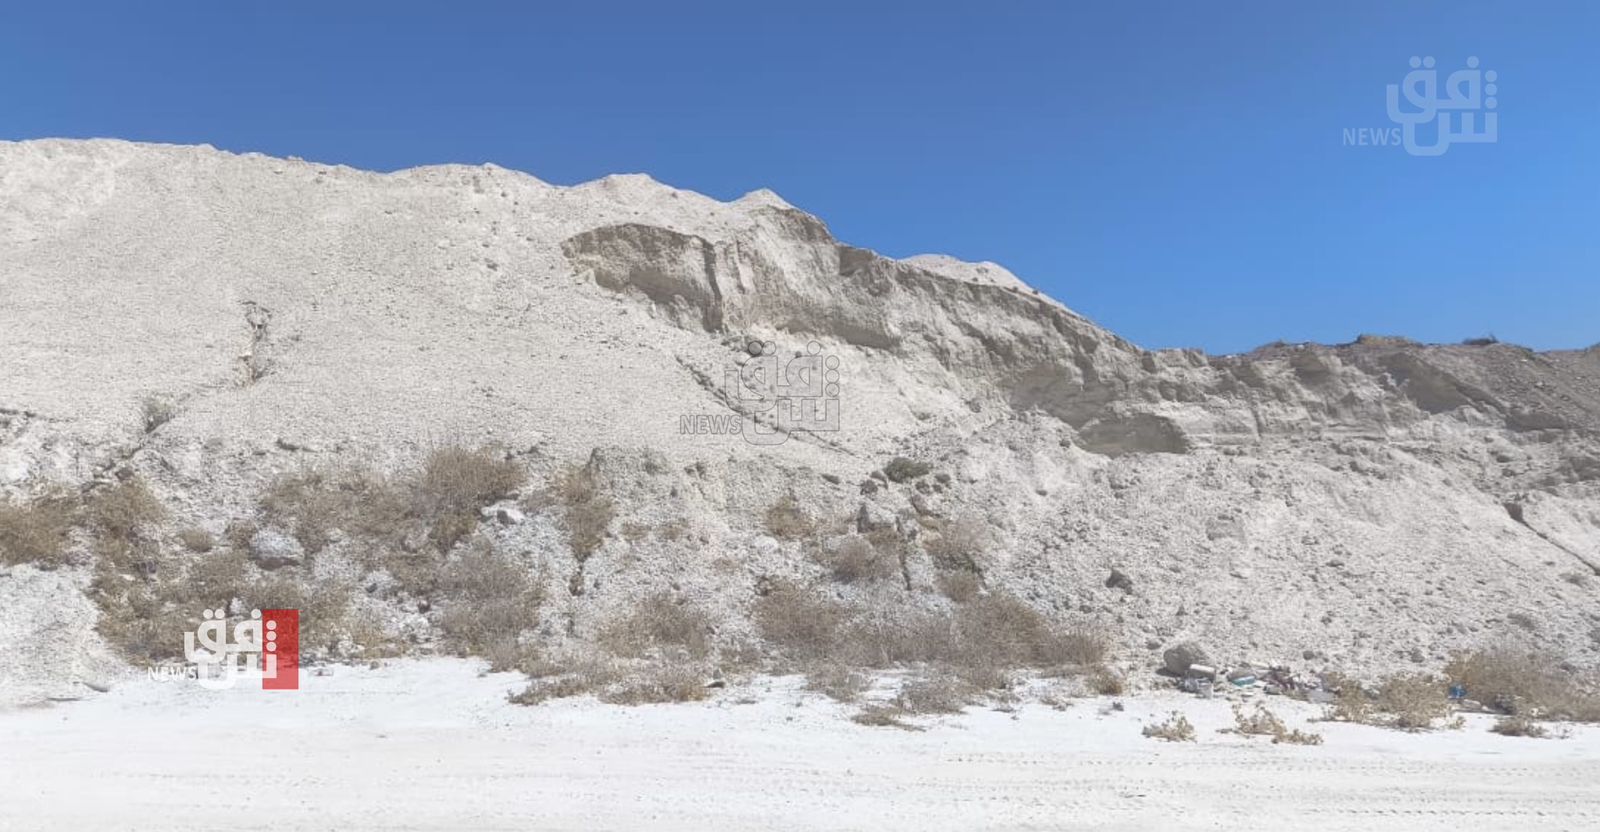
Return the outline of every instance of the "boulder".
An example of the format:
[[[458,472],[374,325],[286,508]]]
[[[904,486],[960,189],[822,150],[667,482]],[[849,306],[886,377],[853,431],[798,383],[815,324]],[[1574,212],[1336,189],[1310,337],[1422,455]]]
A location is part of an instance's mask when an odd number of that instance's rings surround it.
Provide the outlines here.
[[[1165,668],[1168,672],[1181,677],[1187,673],[1191,665],[1198,664],[1213,665],[1205,650],[1193,642],[1182,642],[1166,649],[1163,653],[1163,659]]]
[[[250,558],[262,569],[271,570],[287,566],[297,566],[304,560],[304,551],[300,543],[291,536],[273,529],[261,529],[251,537],[249,547]]]

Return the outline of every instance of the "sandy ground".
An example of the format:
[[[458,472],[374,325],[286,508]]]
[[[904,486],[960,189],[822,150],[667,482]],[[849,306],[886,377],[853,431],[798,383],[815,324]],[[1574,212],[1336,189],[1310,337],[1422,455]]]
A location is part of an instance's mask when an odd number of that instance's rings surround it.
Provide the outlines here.
[[[924,722],[925,732],[855,726],[841,706],[797,692],[795,679],[768,680],[705,703],[625,708],[576,699],[527,709],[503,702],[516,677],[482,674],[468,661],[414,661],[307,678],[301,692],[207,691],[185,683],[135,681],[95,699],[0,714],[0,829],[719,829],[1211,829],[1227,827],[1341,829],[1600,829],[1600,730],[1575,727],[1565,739],[1515,739],[1489,734],[1486,719],[1473,718],[1465,730],[1415,735],[1347,725],[1316,725],[1328,741],[1322,747],[1288,747],[1216,732],[1231,722],[1224,702],[1159,696],[1128,699],[1123,712],[1110,712],[1108,700],[1078,702],[1064,712],[1033,704],[1011,714],[984,709]],[[1140,737],[1140,725],[1179,706],[1200,728],[1199,743],[1173,745]],[[1273,703],[1297,724],[1316,711]]]

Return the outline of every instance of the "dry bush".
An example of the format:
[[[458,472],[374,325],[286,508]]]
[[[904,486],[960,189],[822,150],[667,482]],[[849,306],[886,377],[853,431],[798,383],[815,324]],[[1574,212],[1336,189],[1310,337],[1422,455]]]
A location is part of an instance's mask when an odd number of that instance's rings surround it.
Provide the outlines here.
[[[943,571],[936,576],[936,581],[941,593],[951,600],[957,603],[966,603],[977,597],[982,592],[982,580],[977,574],[969,571]]]
[[[334,651],[344,630],[352,596],[352,587],[338,582],[320,582],[314,585],[281,575],[267,575],[247,583],[242,596],[245,609],[291,609],[299,611],[300,642],[302,651]]]
[[[521,660],[508,658],[516,655],[521,634],[537,626],[543,597],[542,582],[524,565],[487,544],[479,544],[469,548],[440,571],[438,589],[444,600],[437,622],[449,647],[460,654],[490,658],[492,670],[506,669]]]
[[[901,568],[898,559],[876,547],[865,537],[853,535],[844,540],[833,553],[824,556],[823,563],[829,570],[834,580],[845,584],[888,579],[897,574]]]
[[[94,599],[102,611],[95,629],[129,661],[138,664],[150,664],[183,657],[183,633],[192,631],[198,622],[201,606],[188,609],[173,602],[157,587],[141,581],[117,587],[115,593],[97,589]]]
[[[765,529],[775,538],[786,540],[799,540],[811,537],[817,532],[817,522],[801,508],[793,496],[785,496],[771,506],[765,514]]]
[[[1547,738],[1550,734],[1545,728],[1530,718],[1518,715],[1506,715],[1499,718],[1490,729],[1493,733],[1509,736],[1536,738]]]
[[[790,658],[801,660],[825,658],[834,655],[839,646],[841,632],[849,616],[849,609],[844,605],[824,597],[815,591],[791,584],[782,584],[757,600],[754,611],[754,618],[764,637],[784,649]]]
[[[600,700],[609,704],[633,705],[678,702],[699,701],[708,698],[705,673],[698,666],[678,664],[657,664],[649,667],[644,672],[626,675],[614,686],[599,693]]]
[[[1449,716],[1453,709],[1448,699],[1445,688],[1436,678],[1422,674],[1398,674],[1390,677],[1381,684],[1378,691],[1377,708],[1388,716],[1389,726],[1404,730],[1418,731],[1431,729],[1435,720]]]
[[[674,542],[680,540],[688,531],[687,523],[681,519],[674,518],[662,524],[657,530],[658,536],[663,540]]]
[[[51,492],[26,504],[19,505],[0,499],[0,564],[10,565],[32,563],[42,567],[54,568],[64,563],[70,531],[77,521],[77,507],[75,502],[63,492]]]
[[[94,536],[93,544],[97,559],[97,579],[103,583],[119,576],[131,574],[149,581],[155,578],[161,559],[154,528],[165,516],[165,510],[140,477],[131,477],[94,493],[87,502],[87,513]]]
[[[1322,735],[1295,729],[1273,736],[1273,744],[1288,744],[1314,746],[1323,744],[1324,739]]]
[[[973,690],[995,693],[1008,694],[1012,691],[1017,680],[1014,669],[988,657],[970,653],[963,656],[964,661],[946,666],[949,672]]]
[[[183,596],[172,600],[198,609],[226,607],[236,598],[242,599],[249,594],[250,579],[249,566],[246,556],[238,551],[207,555],[193,560],[188,566],[181,583],[167,591],[168,596]]]
[[[1532,632],[1538,630],[1538,625],[1537,621],[1527,614],[1519,612],[1512,612],[1505,617],[1507,621],[1525,630]]]
[[[1504,714],[1542,719],[1559,719],[1584,722],[1600,722],[1600,697],[1569,675],[1559,669],[1562,663],[1556,657],[1501,648],[1456,656],[1444,669],[1451,681],[1465,686],[1468,697]]]
[[[622,669],[613,659],[593,654],[583,654],[564,662],[558,662],[542,659],[531,662],[524,670],[531,677],[529,685],[522,691],[508,698],[514,704],[535,705],[551,699],[575,697],[600,691],[617,682],[622,676]]]
[[[288,529],[309,555],[318,553],[331,542],[334,530],[345,532],[386,552],[400,547],[413,530],[422,530],[437,551],[447,552],[476,529],[481,508],[514,493],[526,480],[521,466],[490,446],[474,449],[452,445],[432,450],[416,473],[392,480],[359,466],[325,469],[310,469],[279,477],[265,490],[260,505],[265,518]]]
[[[972,702],[975,692],[971,686],[945,668],[934,668],[904,683],[893,702],[902,712],[913,714],[952,714],[959,713]]]
[[[1103,667],[1098,667],[1091,672],[1088,678],[1088,688],[1097,695],[1106,696],[1116,696],[1123,695],[1126,691],[1126,683],[1122,677]]]
[[[1242,705],[1237,703],[1231,707],[1236,723],[1235,732],[1247,736],[1271,736],[1275,744],[1320,745],[1323,740],[1321,735],[1287,728],[1283,721],[1269,710],[1264,703],[1257,702],[1253,713],[1247,715]]]
[[[1060,653],[1065,663],[1088,667],[1100,665],[1106,658],[1110,649],[1110,638],[1103,632],[1081,624],[1066,631],[1060,635]]]
[[[594,469],[589,466],[572,466],[555,476],[553,490],[564,508],[563,518],[569,537],[569,541],[577,560],[581,563],[596,551],[604,541],[615,515],[615,508],[612,499],[603,493]]]
[[[1171,742],[1196,742],[1196,732],[1192,724],[1181,712],[1173,711],[1165,721],[1144,726],[1142,730],[1143,736]]]
[[[805,674],[805,685],[807,690],[821,693],[836,701],[843,703],[853,703],[871,687],[871,677],[843,664],[832,662],[819,662],[809,667]]]
[[[215,547],[216,541],[213,535],[204,529],[196,527],[190,527],[178,532],[178,540],[188,551],[196,553],[208,553]]]
[[[873,727],[892,727],[909,731],[921,731],[925,729],[904,721],[905,712],[897,706],[889,705],[873,704],[866,707],[851,717],[852,721],[861,725]]]
[[[989,531],[986,523],[978,515],[964,514],[955,518],[938,521],[930,537],[925,535],[923,546],[932,559],[936,567],[946,570],[964,571],[978,574],[982,573],[981,560],[989,542]]]
[[[956,618],[960,641],[965,649],[980,652],[1012,666],[1041,667],[1071,662],[1067,651],[1069,642],[1038,612],[1021,600],[1004,593],[992,593],[958,608]],[[1084,645],[1073,640],[1072,645],[1080,650]]]
[[[643,599],[624,616],[601,629],[598,642],[615,655],[634,658],[656,651],[679,650],[693,658],[704,658],[711,651],[709,617],[699,608],[675,600],[668,593],[659,593]]]
[[[165,518],[165,510],[143,480],[135,476],[119,482],[94,494],[88,502],[89,518],[95,530],[105,539],[128,541],[140,538],[153,525]]]
[[[480,509],[515,493],[526,482],[526,474],[521,466],[502,452],[488,447],[473,449],[452,445],[435,449],[428,455],[412,489],[417,512],[430,521],[430,539],[440,551],[447,551],[476,528]]]
[[[321,552],[331,541],[333,532],[338,529],[390,548],[405,534],[412,511],[404,484],[395,484],[364,468],[352,466],[332,469],[310,469],[278,477],[266,489],[260,501],[261,510],[269,521],[288,530],[309,555]]]
[[[1449,716],[1453,710],[1444,685],[1438,680],[1425,674],[1394,674],[1381,681],[1375,694],[1370,694],[1360,686],[1346,680],[1340,680],[1340,694],[1324,717],[1329,720],[1360,723],[1409,731],[1432,730],[1435,721]]]
[[[1236,702],[1231,706],[1236,725],[1234,731],[1242,735],[1251,736],[1276,736],[1287,732],[1287,726],[1261,702],[1257,702],[1253,713],[1247,715],[1242,704]]]

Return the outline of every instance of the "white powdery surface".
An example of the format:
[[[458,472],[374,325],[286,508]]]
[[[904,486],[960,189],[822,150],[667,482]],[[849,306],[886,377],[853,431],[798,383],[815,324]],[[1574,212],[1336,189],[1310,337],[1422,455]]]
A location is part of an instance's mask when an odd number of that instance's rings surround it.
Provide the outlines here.
[[[1,829],[486,829],[995,829],[1314,828],[1320,830],[1580,829],[1600,825],[1600,730],[1576,727],[1566,739],[1509,738],[1487,733],[1488,718],[1471,717],[1465,730],[1412,734],[1339,724],[1310,725],[1327,739],[1320,747],[1283,746],[1217,732],[1232,723],[1225,703],[1172,696],[1128,700],[1122,713],[1108,711],[1109,700],[1082,700],[1063,712],[1031,704],[1012,714],[973,708],[961,716],[917,720],[925,732],[859,726],[845,719],[847,708],[797,690],[796,679],[767,679],[701,703],[619,708],[576,699],[523,708],[503,701],[521,682],[510,674],[483,675],[472,662],[420,661],[306,677],[300,692],[208,691],[180,683],[140,682],[91,701],[0,714]],[[1169,744],[1141,737],[1141,727],[1177,708],[1199,728],[1198,743]],[[1273,708],[1299,728],[1316,708],[1273,700]]]

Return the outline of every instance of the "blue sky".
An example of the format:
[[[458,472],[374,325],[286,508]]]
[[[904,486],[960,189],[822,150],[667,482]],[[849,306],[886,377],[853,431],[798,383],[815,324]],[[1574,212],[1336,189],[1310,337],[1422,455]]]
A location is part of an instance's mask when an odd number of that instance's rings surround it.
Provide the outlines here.
[[[436,162],[493,162],[566,185],[614,172],[638,172],[725,199],[765,186],[826,220],[841,239],[899,257],[929,251],[998,261],[1060,300],[1146,347],[1193,346],[1229,353],[1278,339],[1340,342],[1369,331],[1443,342],[1487,334],[1541,348],[1581,347],[1600,341],[1600,4],[1363,2],[1338,4],[1266,3],[646,3],[580,4],[210,3],[12,5],[0,12],[0,138],[103,136],[212,145],[384,170]],[[1420,159],[1395,147],[1345,146],[1345,129],[1388,128],[1384,85],[1401,82],[1412,55],[1435,57],[1441,70],[1459,69],[1470,55],[1498,73],[1499,140]]]

